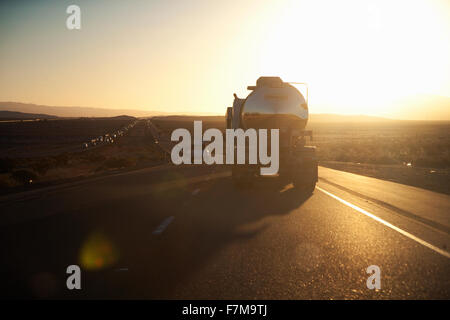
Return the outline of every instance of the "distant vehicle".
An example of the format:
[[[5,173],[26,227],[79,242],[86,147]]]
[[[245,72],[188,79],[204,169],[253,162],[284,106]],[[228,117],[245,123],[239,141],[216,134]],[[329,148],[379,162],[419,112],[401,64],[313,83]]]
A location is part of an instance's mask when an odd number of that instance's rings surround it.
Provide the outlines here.
[[[316,148],[312,146],[306,146],[306,136],[312,138],[312,131],[305,130],[309,115],[308,108],[308,101],[293,84],[307,85],[302,83],[285,83],[278,77],[260,77],[257,81],[256,86],[247,86],[252,92],[244,99],[240,99],[234,94],[235,99],[232,107],[227,108],[226,117],[226,128],[231,129],[241,128],[245,130],[250,128],[259,129],[279,129],[280,161],[278,177],[293,183],[295,188],[311,193],[314,189],[318,178],[318,164],[316,156]],[[238,187],[251,185],[259,174],[259,165],[238,165],[234,164],[232,170],[233,180]]]

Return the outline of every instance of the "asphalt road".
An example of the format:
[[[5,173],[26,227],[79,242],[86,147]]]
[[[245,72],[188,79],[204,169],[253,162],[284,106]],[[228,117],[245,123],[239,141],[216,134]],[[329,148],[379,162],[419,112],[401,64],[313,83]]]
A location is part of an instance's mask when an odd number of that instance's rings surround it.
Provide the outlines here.
[[[11,298],[65,298],[236,299],[450,299],[449,225],[450,201],[448,196],[402,185],[320,167],[318,187],[310,197],[300,194],[290,186],[281,186],[271,179],[264,180],[253,189],[239,191],[233,187],[229,171],[218,167],[164,165],[157,167],[84,181],[0,198],[0,258],[0,280],[1,296]],[[66,289],[66,267],[73,264],[81,266],[82,290]],[[381,290],[368,290],[366,267],[377,264],[381,270]]]

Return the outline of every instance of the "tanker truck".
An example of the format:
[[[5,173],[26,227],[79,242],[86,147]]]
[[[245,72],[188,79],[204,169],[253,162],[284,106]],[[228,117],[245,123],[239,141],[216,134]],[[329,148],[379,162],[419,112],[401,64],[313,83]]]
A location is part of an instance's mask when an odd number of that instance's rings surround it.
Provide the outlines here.
[[[233,106],[227,108],[226,117],[226,129],[241,129],[246,130],[250,128],[259,129],[279,129],[279,170],[276,178],[288,183],[293,183],[295,188],[307,193],[312,193],[318,179],[318,164],[316,156],[316,150],[314,146],[306,146],[306,137],[312,139],[312,131],[305,129],[309,117],[308,108],[308,87],[303,83],[290,83],[284,82],[278,77],[260,77],[257,81],[255,86],[250,86],[246,88],[252,92],[244,99],[239,99],[235,93]],[[240,188],[251,185],[259,178],[259,165],[241,165],[233,164],[232,169],[232,178],[235,185]],[[294,85],[298,84],[305,85],[306,89],[306,99]]]

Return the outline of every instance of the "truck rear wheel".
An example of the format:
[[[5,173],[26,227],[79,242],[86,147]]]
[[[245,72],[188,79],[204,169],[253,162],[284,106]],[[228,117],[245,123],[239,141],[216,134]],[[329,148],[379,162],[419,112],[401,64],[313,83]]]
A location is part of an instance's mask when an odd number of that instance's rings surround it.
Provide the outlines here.
[[[309,194],[313,193],[314,190],[316,185],[317,179],[317,165],[312,165],[306,170],[302,170],[297,172],[293,174],[293,184],[295,188],[302,192]]]
[[[306,194],[310,194],[313,193],[314,189],[315,189],[316,183],[315,181],[311,181],[307,182],[308,181],[296,182],[294,179],[293,185],[294,183],[294,188]]]
[[[294,178],[293,182],[294,188],[298,190],[307,194],[312,194],[315,188],[316,184],[316,180],[309,177],[307,178],[303,176],[303,177]]]
[[[316,158],[316,148],[312,146],[304,146],[300,148],[296,154],[296,158],[301,160],[295,168],[293,174],[292,173],[294,187],[300,191],[309,194],[313,193],[316,183],[318,180],[318,164]]]

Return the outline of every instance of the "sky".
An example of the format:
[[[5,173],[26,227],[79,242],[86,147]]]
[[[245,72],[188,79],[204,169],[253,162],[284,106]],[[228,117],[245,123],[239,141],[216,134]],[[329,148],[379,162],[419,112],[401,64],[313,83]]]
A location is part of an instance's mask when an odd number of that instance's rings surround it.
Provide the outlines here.
[[[450,0],[343,0],[339,1],[327,0],[298,1],[287,0],[205,1],[85,0],[0,1],[0,101],[12,101],[61,106],[83,106],[139,109],[178,113],[198,112],[224,114],[226,107],[232,105],[233,92],[244,98],[248,93],[246,86],[254,84],[259,76],[280,76],[284,81],[307,82],[309,86],[310,110],[315,113],[362,114],[392,117],[408,118],[407,110],[395,111],[392,106],[395,101],[421,94],[450,97]],[[81,30],[68,30],[66,26],[66,8],[73,3],[81,8]],[[449,117],[449,110],[442,110],[442,117]]]

